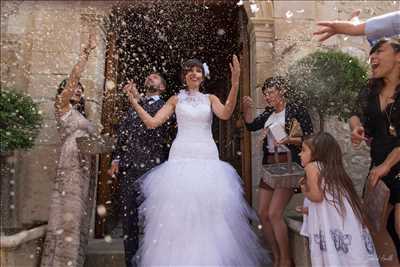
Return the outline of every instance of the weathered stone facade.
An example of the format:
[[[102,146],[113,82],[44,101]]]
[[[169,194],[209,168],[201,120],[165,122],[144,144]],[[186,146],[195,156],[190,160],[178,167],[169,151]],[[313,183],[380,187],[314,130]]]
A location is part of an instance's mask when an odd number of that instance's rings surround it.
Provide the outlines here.
[[[81,47],[86,41],[88,37],[89,27],[97,27],[98,39],[98,46],[95,52],[90,56],[87,68],[82,77],[81,81],[84,86],[88,116],[92,121],[99,122],[101,116],[102,92],[104,81],[105,50],[104,37],[98,27],[101,16],[108,11],[110,3],[97,2],[63,1],[1,1],[1,86],[17,90],[32,96],[35,102],[39,103],[44,119],[43,126],[34,148],[28,151],[20,151],[16,152],[15,177],[15,183],[14,207],[16,219],[11,227],[18,228],[38,222],[47,220],[48,212],[49,195],[55,173],[59,142],[54,115],[54,99],[58,85],[63,79],[68,77],[73,65],[77,63]]]
[[[55,172],[59,140],[57,136],[53,106],[56,89],[60,81],[67,77],[72,67],[77,61],[81,45],[87,40],[89,27],[94,26],[98,32],[98,46],[95,53],[90,56],[87,68],[82,77],[87,103],[89,120],[100,122],[104,82],[105,46],[103,33],[98,29],[101,22],[101,17],[110,12],[113,1],[1,1],[1,86],[14,88],[22,92],[30,94],[40,105],[45,120],[35,148],[27,152],[23,151],[16,152],[15,183],[16,192],[14,197],[16,218],[14,227],[21,227],[26,224],[47,220],[49,194]],[[358,8],[362,9],[361,19],[399,9],[400,2],[391,1],[243,1],[249,19],[248,28],[250,43],[250,63],[252,95],[257,102],[257,114],[263,111],[265,104],[257,87],[268,77],[276,73],[284,73],[290,63],[322,46],[311,34],[316,29],[315,22],[319,20],[338,19],[348,19],[352,10]],[[349,171],[360,187],[369,165],[367,148],[354,149],[349,142],[349,132],[346,124],[330,119],[325,129],[337,137],[342,146]],[[341,48],[352,52],[365,59],[370,45],[362,38],[336,36],[322,45]],[[261,147],[258,133],[253,133],[252,142],[253,191],[256,190],[261,168]]]

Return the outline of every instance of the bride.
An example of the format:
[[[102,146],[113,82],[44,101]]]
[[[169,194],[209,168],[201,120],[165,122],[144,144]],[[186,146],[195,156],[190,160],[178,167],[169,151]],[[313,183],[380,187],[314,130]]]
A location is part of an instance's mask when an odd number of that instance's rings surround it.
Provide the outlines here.
[[[161,125],[175,112],[178,125],[178,134],[171,147],[168,161],[162,164],[145,174],[141,190],[145,199],[139,210],[145,215],[145,233],[135,260],[141,266],[259,266],[268,261],[265,251],[258,242],[258,238],[248,224],[252,211],[244,201],[241,180],[234,168],[227,163],[219,160],[218,151],[212,137],[211,125],[213,113],[222,120],[230,119],[236,105],[240,72],[240,65],[237,57],[233,56],[232,64],[230,63],[232,87],[225,105],[216,96],[200,93],[199,89],[204,77],[204,68],[200,61],[195,59],[189,60],[183,64],[182,78],[186,86],[178,95],[172,96],[153,118],[138,103],[137,92],[130,89],[126,90],[131,104],[148,128],[155,128]]]

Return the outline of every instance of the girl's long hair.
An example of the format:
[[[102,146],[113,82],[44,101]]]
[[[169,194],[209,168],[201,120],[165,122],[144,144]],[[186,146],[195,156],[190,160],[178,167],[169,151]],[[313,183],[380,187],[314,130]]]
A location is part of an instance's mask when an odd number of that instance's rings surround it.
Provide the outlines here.
[[[324,197],[327,201],[331,201],[326,198],[326,192],[330,193],[333,198],[332,202],[339,214],[345,218],[346,212],[343,199],[348,199],[353,211],[359,221],[363,224],[365,223],[365,218],[363,213],[361,200],[355,189],[351,179],[345,170],[343,163],[342,154],[339,144],[331,134],[323,132],[321,132],[308,138],[303,142],[311,149],[311,160],[317,162],[321,163],[320,177],[324,179],[324,183],[321,183]]]

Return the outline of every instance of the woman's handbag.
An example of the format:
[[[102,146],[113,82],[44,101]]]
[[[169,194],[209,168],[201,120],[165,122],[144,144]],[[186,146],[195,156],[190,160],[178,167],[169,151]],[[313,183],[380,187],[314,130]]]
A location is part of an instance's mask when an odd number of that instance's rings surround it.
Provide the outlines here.
[[[288,161],[286,162],[279,162],[278,152],[275,146],[274,159],[275,157],[275,163],[267,164],[263,165],[263,174],[262,178],[265,183],[272,188],[294,188],[298,187],[299,179],[304,176],[304,171],[302,167],[298,164],[292,161],[292,156],[290,150],[286,148],[286,150]]]
[[[301,137],[303,136],[303,132],[300,124],[296,119],[292,119],[290,126],[289,135],[289,137]]]

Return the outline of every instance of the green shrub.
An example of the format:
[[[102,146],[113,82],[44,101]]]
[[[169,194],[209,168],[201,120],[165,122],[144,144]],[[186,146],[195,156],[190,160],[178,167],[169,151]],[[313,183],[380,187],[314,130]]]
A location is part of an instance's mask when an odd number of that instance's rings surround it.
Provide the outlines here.
[[[288,78],[292,86],[298,92],[296,97],[305,103],[305,105],[318,113],[320,117],[320,125],[323,130],[324,117],[333,115],[342,120],[347,120],[351,114],[359,91],[366,86],[367,80],[367,66],[354,57],[340,51],[331,50],[327,51],[317,51],[297,61],[289,67],[288,74]]]
[[[31,97],[9,90],[3,90],[2,88],[0,95],[0,127],[1,125],[0,134],[0,152],[10,151],[17,149],[26,149],[30,148],[34,145],[34,141],[38,134],[42,123],[42,117],[39,111],[37,104],[33,102]]]

